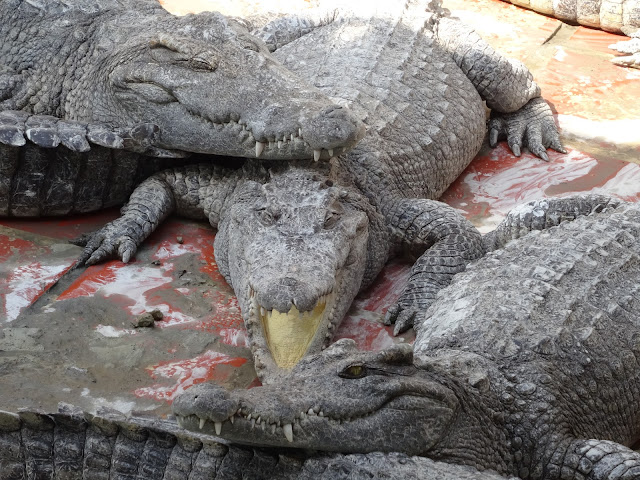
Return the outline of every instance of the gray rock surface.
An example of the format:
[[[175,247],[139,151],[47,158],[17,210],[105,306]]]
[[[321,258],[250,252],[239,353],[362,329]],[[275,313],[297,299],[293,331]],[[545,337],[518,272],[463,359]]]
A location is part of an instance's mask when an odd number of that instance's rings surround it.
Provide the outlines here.
[[[525,479],[634,479],[640,477],[640,454],[628,448],[640,439],[640,376],[639,372],[640,306],[637,295],[640,282],[640,209],[638,205],[613,203],[602,211],[520,238],[474,262],[437,296],[417,330],[415,346],[399,345],[382,352],[358,352],[351,340],[340,340],[322,353],[297,364],[290,377],[276,384],[230,393],[214,385],[198,385],[176,399],[173,407],[181,424],[195,431],[217,433],[230,441],[265,446],[287,446],[347,452],[399,451],[452,463],[493,469],[504,475],[517,475]],[[554,210],[540,211],[537,206],[514,211],[510,221],[512,226],[521,218],[528,224],[554,222]],[[569,212],[575,200],[567,200],[563,212]]]
[[[398,303],[390,309],[387,322],[396,322],[396,333],[409,329],[419,310],[424,310],[453,275],[484,252],[479,233],[453,209],[429,199],[437,198],[470,162],[480,147],[486,130],[483,96],[494,110],[490,137],[494,143],[504,134],[517,155],[524,144],[544,158],[546,145],[562,150],[549,107],[539,96],[539,89],[523,65],[501,57],[468,28],[425,1],[392,2],[385,13],[376,12],[369,17],[346,15],[308,29],[307,33],[279,47],[275,53],[283,63],[364,120],[368,133],[353,150],[334,159],[330,165],[295,164],[273,167],[249,161],[241,171],[203,165],[168,171],[150,178],[134,192],[123,215],[90,239],[81,260],[91,264],[114,254],[128,262],[140,244],[171,211],[194,218],[205,218],[219,230],[215,241],[216,263],[238,296],[259,375],[268,382],[293,366],[298,359],[327,345],[357,292],[370,284],[390,257],[406,254],[418,258],[407,286]],[[275,24],[280,30],[301,20],[286,19]],[[494,81],[494,70],[499,72],[500,82]]]

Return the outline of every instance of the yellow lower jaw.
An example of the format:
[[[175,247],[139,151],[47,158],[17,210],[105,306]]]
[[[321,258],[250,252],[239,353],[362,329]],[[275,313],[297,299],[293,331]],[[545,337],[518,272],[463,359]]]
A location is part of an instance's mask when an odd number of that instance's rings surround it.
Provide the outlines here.
[[[274,360],[279,367],[285,369],[292,369],[305,354],[315,334],[322,319],[326,304],[315,306],[314,311],[301,314],[294,305],[289,312],[281,313],[274,309],[272,314],[262,315],[262,321],[267,343]]]

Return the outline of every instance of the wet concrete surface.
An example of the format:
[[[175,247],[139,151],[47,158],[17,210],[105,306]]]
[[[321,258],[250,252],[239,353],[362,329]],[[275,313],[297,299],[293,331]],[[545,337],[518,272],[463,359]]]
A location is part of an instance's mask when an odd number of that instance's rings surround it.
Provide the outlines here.
[[[257,383],[239,309],[232,291],[217,271],[213,253],[214,231],[207,225],[171,217],[140,249],[134,261],[127,265],[114,261],[83,269],[71,269],[80,249],[68,243],[69,239],[97,228],[117,215],[116,209],[92,215],[61,219],[28,220],[0,219],[0,409],[13,410],[23,406],[54,410],[60,400],[91,410],[106,404],[125,412],[146,410],[161,415],[168,414],[172,397],[195,383],[212,380],[231,387],[247,388]],[[569,154],[551,153],[548,164],[525,152],[519,159],[512,155],[504,143],[492,150],[486,146],[442,198],[462,211],[483,231],[490,230],[512,206],[531,199],[574,192],[599,191],[637,202],[640,198],[640,71],[623,69],[608,63],[613,54],[606,46],[619,38],[605,32],[574,27],[496,0],[446,0],[445,5],[476,28],[499,50],[524,61],[531,69],[556,113]],[[408,275],[408,265],[389,264],[372,288],[357,299],[335,338],[353,337],[360,348],[378,350],[398,341],[412,341],[411,333],[395,339],[381,321],[386,310],[399,295]],[[137,316],[157,309],[163,315],[153,328],[133,328]],[[203,0],[198,3],[179,2],[181,11],[196,7],[213,8],[217,4]],[[282,1],[279,8],[308,7],[310,2]],[[177,6],[166,0],[167,9]]]

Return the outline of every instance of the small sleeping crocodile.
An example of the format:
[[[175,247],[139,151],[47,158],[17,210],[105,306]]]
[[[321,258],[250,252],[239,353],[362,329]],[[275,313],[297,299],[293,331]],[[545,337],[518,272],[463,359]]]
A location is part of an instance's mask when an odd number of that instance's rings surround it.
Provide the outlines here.
[[[591,198],[597,212],[515,240],[472,264],[441,291],[418,325],[415,345],[400,344],[381,352],[358,352],[352,340],[340,340],[321,353],[301,361],[287,378],[276,384],[230,393],[218,386],[204,384],[191,388],[173,402],[179,423],[194,431],[216,434],[234,442],[262,446],[283,446],[341,452],[397,451],[460,465],[467,465],[533,480],[628,480],[640,478],[640,454],[628,448],[640,440],[640,206]],[[518,208],[487,244],[497,248],[507,239],[563,219],[568,212],[582,210],[585,199],[541,201]]]
[[[203,164],[157,174],[137,187],[122,216],[89,239],[81,260],[91,264],[115,254],[127,262],[142,242],[171,212],[208,220],[218,231],[215,243],[216,263],[238,297],[258,373],[267,382],[288,371],[304,354],[316,352],[327,345],[357,293],[371,284],[389,258],[405,254],[418,258],[405,291],[387,316],[400,333],[412,325],[416,312],[425,308],[445,284],[470,261],[485,253],[480,233],[453,209],[432,199],[438,198],[477,154],[487,130],[484,101],[493,109],[489,138],[494,145],[503,134],[516,155],[525,147],[547,160],[546,146],[564,152],[549,108],[530,74],[522,64],[500,56],[467,27],[425,1],[389,2],[387,10],[367,16],[347,15],[311,25],[303,36],[290,35],[286,44],[267,42],[284,65],[365,120],[368,132],[357,146],[328,164],[292,162],[276,165],[248,160],[242,169],[233,170]],[[284,17],[264,27],[263,33],[291,27],[299,35],[299,19]]]

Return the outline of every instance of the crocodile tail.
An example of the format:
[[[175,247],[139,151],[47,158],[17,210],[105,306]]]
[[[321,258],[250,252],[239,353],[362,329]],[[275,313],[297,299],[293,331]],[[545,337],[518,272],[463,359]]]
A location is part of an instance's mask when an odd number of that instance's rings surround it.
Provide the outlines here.
[[[487,252],[496,250],[505,246],[508,242],[522,237],[533,231],[538,231],[553,227],[567,221],[572,221],[579,217],[614,209],[624,202],[610,196],[593,194],[586,195],[574,195],[570,197],[541,199],[522,204],[512,209],[497,227],[483,237],[485,247]]]

